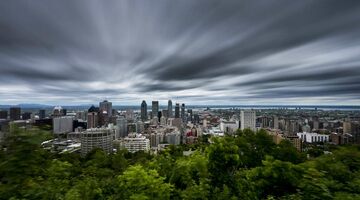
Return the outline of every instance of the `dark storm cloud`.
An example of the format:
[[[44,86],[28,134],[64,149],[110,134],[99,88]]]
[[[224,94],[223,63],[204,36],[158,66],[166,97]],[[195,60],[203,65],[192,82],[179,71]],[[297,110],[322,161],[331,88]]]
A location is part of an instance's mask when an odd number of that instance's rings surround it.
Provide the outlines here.
[[[176,90],[180,90],[191,89],[196,87],[196,85],[186,86],[181,86],[173,84],[163,84],[165,83],[159,84],[155,84],[149,83],[151,84],[139,84],[138,87],[140,92],[155,91],[163,91]]]
[[[81,1],[20,1],[0,2],[0,99],[15,101],[22,101],[21,96],[28,96],[30,101],[49,96],[51,102],[68,101],[72,102],[95,101],[104,97],[116,100],[136,103],[147,96],[164,99],[175,96],[188,101],[242,103],[248,99],[261,102],[286,102],[294,98],[308,98],[318,102],[318,97],[327,98],[337,104],[342,104],[338,100],[352,100],[348,103],[359,103],[360,57],[360,26],[357,25],[360,20],[360,1],[284,1],[280,0],[258,1],[242,1],[194,0],[175,1],[161,0],[151,1],[139,0],[109,1]]]
[[[246,81],[241,83],[238,83],[237,86],[246,86],[244,85],[256,86],[264,84],[275,84],[279,83],[283,85],[287,82],[298,83],[302,81],[307,82],[314,82],[311,84],[316,84],[316,82],[320,82],[332,79],[333,83],[337,83],[337,78],[347,78],[347,80],[351,80],[350,83],[359,79],[360,73],[360,65],[349,67],[340,67],[343,65],[339,65],[337,68],[327,69],[328,71],[312,69],[308,70],[299,70],[290,72],[285,74],[281,74],[269,75],[265,77],[260,77],[253,80]]]

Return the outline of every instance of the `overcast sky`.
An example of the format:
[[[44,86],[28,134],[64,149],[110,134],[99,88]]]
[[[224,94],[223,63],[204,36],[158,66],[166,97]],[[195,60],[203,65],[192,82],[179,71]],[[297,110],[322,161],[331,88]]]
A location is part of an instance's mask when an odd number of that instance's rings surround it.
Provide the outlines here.
[[[165,102],[168,98],[189,104],[313,104],[360,105],[360,1],[334,0],[286,1],[260,0],[256,1],[228,0],[130,0],[84,1],[17,0],[0,2],[0,104],[35,103],[70,105],[95,103],[106,98],[118,105],[140,104],[143,99],[150,101],[155,99]]]

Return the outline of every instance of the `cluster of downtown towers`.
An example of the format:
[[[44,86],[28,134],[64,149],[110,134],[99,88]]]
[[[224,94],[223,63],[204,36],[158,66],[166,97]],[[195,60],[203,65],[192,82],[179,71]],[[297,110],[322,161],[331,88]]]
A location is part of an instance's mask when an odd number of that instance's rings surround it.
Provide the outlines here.
[[[173,109],[173,105],[171,100],[168,100],[168,105],[167,110],[163,110],[163,112],[162,113],[159,109],[159,102],[157,101],[152,101],[152,109],[150,113],[150,118],[152,119],[156,117],[159,121],[163,114],[167,114],[168,115],[163,117],[174,118],[182,118],[183,120],[184,121],[186,117],[185,112],[185,106],[184,102],[181,106],[181,114],[180,111],[180,104],[178,103],[175,104],[175,114],[174,116]],[[145,100],[143,100],[141,104],[141,120],[145,121],[148,120],[147,104]]]

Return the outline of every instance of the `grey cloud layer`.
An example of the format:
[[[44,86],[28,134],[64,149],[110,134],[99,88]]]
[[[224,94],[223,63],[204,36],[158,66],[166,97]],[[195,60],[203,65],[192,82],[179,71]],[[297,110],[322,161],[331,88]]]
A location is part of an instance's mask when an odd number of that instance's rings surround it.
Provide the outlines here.
[[[108,98],[121,103],[138,103],[141,99],[152,98],[166,99],[176,97],[189,102],[214,103],[221,102],[233,104],[239,104],[250,101],[256,103],[300,103],[303,98],[314,103],[353,104],[360,104],[360,25],[360,1],[296,1],[292,2],[276,0],[262,1],[245,1],[191,0],[173,1],[163,0],[149,1],[143,0],[105,1],[47,1],[22,1],[0,2],[0,99],[0,103],[31,101],[55,103],[80,103]]]

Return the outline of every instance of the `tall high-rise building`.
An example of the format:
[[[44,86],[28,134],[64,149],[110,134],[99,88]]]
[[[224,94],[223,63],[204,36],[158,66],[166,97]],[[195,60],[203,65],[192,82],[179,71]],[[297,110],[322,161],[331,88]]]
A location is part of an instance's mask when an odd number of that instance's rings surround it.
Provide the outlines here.
[[[0,119],[7,119],[8,117],[8,111],[6,110],[0,110]]]
[[[136,133],[142,133],[145,129],[145,127],[144,122],[140,121],[139,120],[136,124]]]
[[[160,123],[160,118],[162,117],[162,113],[163,112],[159,111],[157,116]]]
[[[87,113],[88,112],[82,111],[77,111],[75,114],[75,118],[78,120],[82,120],[86,121],[87,119],[87,115],[86,117]]]
[[[314,118],[313,116],[313,129],[318,130],[319,128],[319,119],[316,115]]]
[[[31,117],[32,113],[30,112],[26,112],[22,113],[22,120],[26,120],[31,119]]]
[[[74,118],[71,116],[63,116],[59,117],[53,118],[53,133],[56,134],[62,134],[69,133],[73,131],[73,124]]]
[[[243,110],[245,111],[241,111],[241,130],[248,128],[254,131],[256,130],[256,112],[252,110]]]
[[[142,121],[146,121],[148,119],[147,112],[147,104],[145,100],[143,100],[141,104],[141,119]]]
[[[161,112],[162,112],[162,115],[160,115],[166,118],[169,118],[168,114],[169,114],[168,110],[163,109]]]
[[[110,118],[112,115],[112,102],[110,102],[106,100],[103,100],[105,101],[99,103],[99,107],[101,114],[102,114],[107,117]]]
[[[278,116],[274,116],[273,119],[273,128],[275,129],[279,129],[279,120]]]
[[[166,139],[167,143],[175,145],[179,145],[181,141],[181,135],[179,131],[176,131],[166,134],[165,138],[166,136]]]
[[[87,124],[87,128],[94,128],[98,127],[99,123],[99,119],[98,112],[99,114],[99,109],[94,106],[92,106],[88,109]]]
[[[84,156],[88,153],[93,149],[96,148],[100,148],[106,152],[109,153],[113,152],[112,151],[112,143],[113,135],[111,130],[110,129],[100,128],[95,128],[93,129],[88,129],[85,131],[81,133],[81,155]]]
[[[352,123],[348,120],[346,121],[344,121],[343,124],[343,133],[347,133],[351,134],[352,132]]]
[[[194,122],[192,121],[194,121],[193,118],[193,114],[192,109],[189,109],[187,110],[188,114],[188,121]]]
[[[183,122],[186,122],[187,118],[187,116],[185,114],[185,104],[183,103],[181,107],[181,118]]]
[[[64,116],[64,111],[62,107],[60,106],[55,106],[53,110],[53,115],[51,116],[56,117]]]
[[[123,138],[127,136],[128,134],[127,120],[122,116],[118,117],[120,118],[117,118],[116,122],[117,132],[116,138]]]
[[[11,107],[10,110],[10,120],[20,120],[21,112],[21,108],[19,107]]]
[[[45,111],[46,110],[43,109],[39,110],[39,119],[44,119],[46,115],[45,112]]]
[[[173,117],[172,102],[171,100],[168,100],[168,117],[171,118]]]
[[[175,108],[175,118],[180,118],[180,108],[179,103],[176,103]]]
[[[156,118],[159,112],[159,102],[157,101],[152,101],[152,115],[153,119],[155,116]]]
[[[196,124],[200,123],[200,118],[199,114],[194,114],[193,120],[194,118],[194,123]]]

